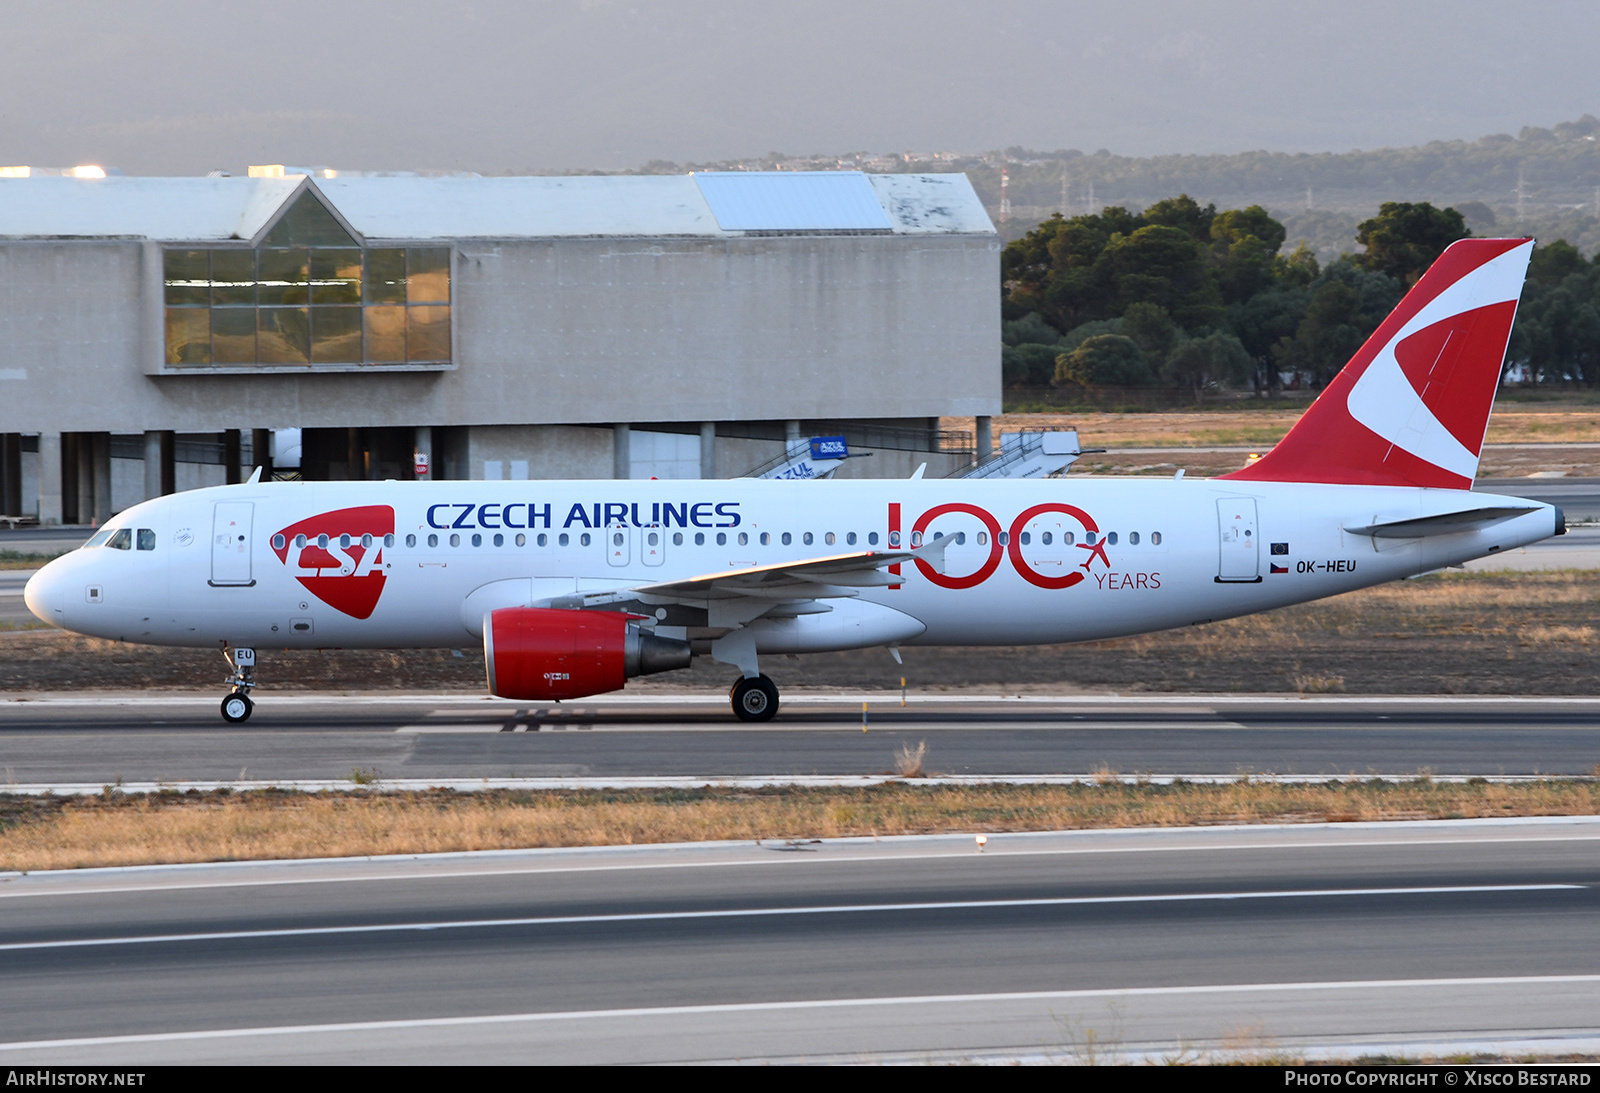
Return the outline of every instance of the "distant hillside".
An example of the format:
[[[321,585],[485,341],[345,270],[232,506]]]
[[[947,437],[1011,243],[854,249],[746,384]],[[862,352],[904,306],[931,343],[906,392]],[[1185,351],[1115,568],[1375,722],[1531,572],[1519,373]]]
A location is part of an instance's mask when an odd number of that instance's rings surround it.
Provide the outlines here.
[[[1019,148],[989,154],[922,153],[796,157],[774,153],[758,159],[702,164],[650,163],[637,173],[673,173],[686,170],[855,169],[885,172],[958,171],[967,173],[1006,241],[1018,238],[1059,209],[1073,215],[1117,204],[1137,211],[1180,192],[1223,209],[1262,204],[1289,229],[1288,250],[1304,239],[1324,261],[1357,248],[1354,227],[1386,201],[1427,201],[1460,209],[1475,234],[1532,234],[1545,239],[1564,238],[1589,255],[1600,249],[1600,119],[1587,115],[1549,129],[1525,127],[1516,137],[1499,133],[1473,141],[1432,142],[1424,146],[1338,153],[1298,154],[1259,152],[1207,156],[1177,155],[1138,158],[1070,150],[1043,152]],[[1009,213],[1001,223],[1000,173],[1005,164]]]

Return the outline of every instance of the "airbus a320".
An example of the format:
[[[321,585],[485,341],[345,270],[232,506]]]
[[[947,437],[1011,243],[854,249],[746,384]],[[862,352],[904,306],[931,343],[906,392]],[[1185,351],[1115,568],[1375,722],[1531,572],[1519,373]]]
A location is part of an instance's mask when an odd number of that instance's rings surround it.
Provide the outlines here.
[[[906,646],[1068,643],[1117,637],[1264,611],[1448,567],[1565,532],[1561,510],[1536,501],[1470,492],[1533,241],[1470,239],[1448,247],[1279,444],[1254,464],[1214,479],[819,480],[250,483],[166,495],[122,511],[80,548],[46,565],[26,585],[26,604],[41,620],[79,633],[126,642],[221,649],[231,664],[221,715],[232,723],[250,717],[258,648],[456,648],[482,640],[490,693],[516,700],[558,701],[618,690],[632,677],[678,669],[705,655],[736,670],[730,701],[738,719],[763,722],[778,712],[779,692],[760,664],[773,654]]]

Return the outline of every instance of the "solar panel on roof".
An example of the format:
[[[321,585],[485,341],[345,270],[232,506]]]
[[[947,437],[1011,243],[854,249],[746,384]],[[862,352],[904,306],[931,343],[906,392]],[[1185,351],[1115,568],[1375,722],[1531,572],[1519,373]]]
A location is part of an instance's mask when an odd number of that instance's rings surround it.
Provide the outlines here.
[[[891,230],[892,223],[864,174],[857,172],[705,172],[693,176],[721,228],[728,231],[780,231]]]

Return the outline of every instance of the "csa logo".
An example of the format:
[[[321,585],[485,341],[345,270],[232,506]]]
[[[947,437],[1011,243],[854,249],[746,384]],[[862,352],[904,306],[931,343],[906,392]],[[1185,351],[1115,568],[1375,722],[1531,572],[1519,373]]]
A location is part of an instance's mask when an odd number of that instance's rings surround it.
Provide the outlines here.
[[[285,528],[273,536],[271,543],[274,553],[309,592],[335,609],[357,619],[368,619],[374,612],[386,581],[382,558],[386,537],[391,537],[396,524],[391,506],[366,506],[333,511],[308,518]]]

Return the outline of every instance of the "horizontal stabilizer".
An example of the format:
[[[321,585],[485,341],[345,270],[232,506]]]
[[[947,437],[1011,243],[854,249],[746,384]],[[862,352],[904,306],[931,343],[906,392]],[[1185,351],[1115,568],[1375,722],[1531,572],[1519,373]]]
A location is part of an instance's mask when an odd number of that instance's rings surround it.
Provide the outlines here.
[[[1373,524],[1366,526],[1344,528],[1348,533],[1389,539],[1418,538],[1469,531],[1537,511],[1541,506],[1529,505],[1525,506],[1495,506],[1417,518],[1411,518]]]

